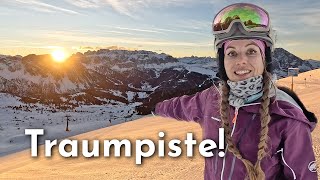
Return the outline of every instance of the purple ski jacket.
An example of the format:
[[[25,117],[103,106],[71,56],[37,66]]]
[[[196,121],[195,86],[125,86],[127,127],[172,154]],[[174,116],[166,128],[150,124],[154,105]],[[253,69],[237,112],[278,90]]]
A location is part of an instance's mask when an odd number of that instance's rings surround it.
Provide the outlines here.
[[[311,123],[303,113],[301,109],[293,99],[283,91],[276,89],[276,96],[271,99],[269,112],[271,116],[269,127],[268,155],[262,161],[261,165],[267,180],[293,179],[302,180],[317,180],[317,175],[315,158],[312,146],[311,132],[315,127],[315,123]],[[221,95],[217,87],[214,85],[207,89],[190,96],[186,95],[174,98],[157,103],[155,109],[155,113],[161,116],[174,118],[178,120],[190,121],[199,123],[203,130],[203,139],[211,139],[218,143],[218,129],[221,125],[219,106]],[[230,105],[230,123],[233,127],[232,139],[240,151],[243,157],[249,160],[254,164],[257,160],[257,156],[260,128],[260,113],[259,115],[260,102],[248,104],[236,109]],[[217,155],[218,150],[214,149],[214,156],[205,159],[204,180],[216,180],[220,179],[227,180],[241,180],[246,178],[246,170],[244,164],[231,153],[227,151],[226,155],[222,158]],[[234,124],[231,122],[235,115],[238,110],[236,122]]]

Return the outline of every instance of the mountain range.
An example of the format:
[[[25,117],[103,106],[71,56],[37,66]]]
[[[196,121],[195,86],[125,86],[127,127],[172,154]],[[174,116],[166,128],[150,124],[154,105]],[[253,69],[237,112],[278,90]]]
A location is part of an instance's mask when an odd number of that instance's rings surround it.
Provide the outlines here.
[[[76,53],[63,63],[58,63],[52,60],[51,55],[44,55],[10,56],[0,55],[0,92],[9,94],[21,98],[21,101],[27,104],[33,103],[38,103],[46,105],[53,105],[59,109],[70,109],[84,105],[105,105],[103,104],[124,105],[135,104],[133,113],[138,114],[148,114],[153,106],[158,102],[169,98],[186,94],[192,94],[207,88],[220,80],[217,75],[218,69],[218,63],[215,58],[207,57],[193,57],[176,58],[164,53],[159,54],[154,52],[142,50],[137,51],[101,49],[97,51],[90,51],[83,53]],[[274,72],[278,78],[286,77],[288,72],[288,67],[297,67],[302,72],[320,68],[320,61],[312,60],[303,60],[282,48],[276,48],[273,54],[273,58]]]

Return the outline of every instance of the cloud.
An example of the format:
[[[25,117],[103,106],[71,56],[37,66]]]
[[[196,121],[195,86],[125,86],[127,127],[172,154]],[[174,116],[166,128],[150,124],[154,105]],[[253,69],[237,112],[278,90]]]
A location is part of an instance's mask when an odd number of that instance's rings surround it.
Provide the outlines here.
[[[141,32],[157,33],[162,33],[164,32],[156,31],[158,30],[144,29],[133,28],[119,27],[114,27],[114,28],[122,30],[136,31]]]
[[[124,32],[120,31],[114,31],[110,30],[112,31],[109,30],[105,32],[107,33],[120,34],[133,35],[137,35],[133,33]]]
[[[159,38],[127,37],[123,36],[119,37],[99,36],[87,33],[74,31],[48,31],[35,31],[33,39],[34,38],[47,44],[54,44],[57,42],[62,42],[70,44],[82,44],[85,42],[88,44],[97,44],[98,41],[100,45],[101,44],[122,44],[126,45],[128,44],[135,45],[139,45],[144,44],[142,45],[163,46],[179,46],[198,47],[202,47],[211,46],[212,42],[195,42],[167,40],[159,40]]]
[[[168,34],[164,32],[167,32],[178,33],[195,34],[205,36],[207,37],[209,35],[204,33],[193,31],[181,30],[169,29],[163,28],[151,27],[146,29],[136,28],[121,27],[117,27],[106,25],[98,25],[100,26],[109,28],[122,30],[129,31],[133,31],[147,33]],[[135,35],[137,34],[123,32],[121,31],[111,31],[109,30],[105,32],[109,32],[120,33],[126,34]]]
[[[210,21],[202,21],[190,19],[186,20],[183,20],[173,25],[174,26],[179,28],[188,29],[197,30],[208,29],[209,26],[209,29],[212,25],[212,22]]]
[[[104,1],[102,0],[67,0],[65,1],[75,6],[82,8],[97,8],[101,7],[104,3]]]
[[[279,3],[274,4],[276,3],[271,4],[269,3],[261,6],[266,9],[269,13],[270,14],[272,23],[276,26],[279,26],[283,28],[287,28],[287,30],[292,30],[292,28],[301,28],[301,29],[309,26],[310,27],[319,27],[320,21],[320,10],[318,7],[320,6],[320,2],[318,1],[300,1],[292,2],[288,3],[288,1],[279,1]]]
[[[289,42],[285,44],[287,45],[285,46],[289,47],[300,46],[304,44],[303,42]]]
[[[139,14],[146,8],[159,7],[163,7],[182,6],[189,5],[193,3],[197,3],[196,1],[190,0],[165,0],[167,1],[159,0],[135,0],[137,1],[129,0],[64,0],[67,2],[75,6],[83,8],[101,8],[106,6],[110,6],[113,9],[120,14],[128,16],[134,19],[138,19],[141,18]]]
[[[24,5],[32,9],[37,11],[50,13],[57,12],[62,12],[70,14],[81,14],[75,11],[63,8],[49,4],[42,2],[38,0],[27,0],[29,1],[21,0],[15,0],[11,2],[13,2],[17,3],[21,5]]]
[[[142,9],[148,7],[148,6],[151,1],[152,0],[141,0],[137,1],[125,0],[105,0],[113,9],[119,13],[130,17],[136,19],[140,18],[137,12]]]
[[[318,9],[318,12],[312,13],[312,11],[310,11],[299,17],[299,18],[301,22],[302,23],[309,26],[309,27],[313,27],[318,28],[320,27],[320,12]]]
[[[209,35],[199,32],[190,31],[182,30],[174,30],[170,29],[156,28],[151,28],[159,31],[171,32],[176,33],[182,33],[193,34],[202,35],[207,37]]]

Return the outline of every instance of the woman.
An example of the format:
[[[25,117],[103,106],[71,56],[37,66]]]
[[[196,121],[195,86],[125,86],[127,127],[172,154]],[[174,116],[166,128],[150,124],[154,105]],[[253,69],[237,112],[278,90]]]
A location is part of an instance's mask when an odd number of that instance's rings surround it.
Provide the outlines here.
[[[219,72],[222,82],[222,86],[220,90],[214,86],[190,96],[177,97],[158,103],[155,109],[155,114],[182,120],[198,122],[203,129],[203,139],[211,139],[218,143],[218,128],[222,126],[225,130],[226,143],[226,153],[223,158],[219,158],[216,151],[213,157],[205,159],[204,179],[248,179],[252,180],[261,179],[317,179],[316,166],[310,133],[315,127],[315,122],[310,122],[304,114],[301,108],[291,96],[275,87],[271,79],[272,63],[271,53],[274,46],[274,41],[268,13],[263,9],[252,4],[239,3],[225,7],[215,17],[213,23],[213,32],[215,36],[215,44],[219,61]]]

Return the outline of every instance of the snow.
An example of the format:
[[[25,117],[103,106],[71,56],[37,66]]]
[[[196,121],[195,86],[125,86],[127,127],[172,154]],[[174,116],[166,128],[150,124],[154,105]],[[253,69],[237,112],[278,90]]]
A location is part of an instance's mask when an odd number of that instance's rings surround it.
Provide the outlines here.
[[[51,75],[47,77],[43,77],[39,75],[32,75],[25,70],[24,66],[21,65],[23,64],[14,64],[14,72],[13,70],[9,70],[10,67],[0,63],[1,67],[0,76],[1,77],[7,80],[22,80],[27,82],[28,83],[33,82],[31,83],[37,84],[41,84],[44,86],[51,84],[55,84],[55,91],[59,93],[62,93],[67,92],[71,90],[84,89],[85,85],[81,84],[82,83],[76,84],[75,84],[66,76],[65,76],[60,80],[57,83]]]
[[[76,93],[70,96],[73,98],[77,96],[83,95],[87,94],[84,92],[78,92],[80,93]]]
[[[96,52],[94,52],[94,54],[87,55],[87,57],[94,58],[98,57],[101,58],[107,58],[111,60],[111,61],[116,60],[122,60],[126,59],[127,60],[131,60],[136,61],[134,60],[146,61],[144,60],[155,58],[164,60],[164,59],[169,56],[163,53],[159,54],[151,51],[140,50],[140,51],[119,50],[110,50],[106,49],[104,50],[100,50]]]
[[[82,64],[85,68],[89,70],[96,71],[96,67],[99,67],[97,66],[102,65],[102,63],[98,64],[93,64],[89,63],[91,64],[82,63]]]
[[[186,82],[188,81],[184,79],[181,79],[177,82],[181,83],[179,82]]]
[[[132,101],[136,95],[136,93],[131,91],[127,91],[126,94],[127,94],[127,98],[128,102],[132,102]]]
[[[52,106],[47,106],[39,104],[27,104],[20,102],[20,98],[10,95],[4,93],[0,93],[0,141],[0,157],[30,147],[30,141],[24,134],[24,129],[29,128],[43,128],[47,132],[41,139],[59,139],[79,134],[101,128],[129,121],[141,117],[134,112],[135,107],[141,105],[141,103],[132,103],[128,105],[117,101],[98,98],[101,100],[108,101],[113,104],[99,105],[82,105],[74,109],[73,111],[69,110],[66,111],[57,109]],[[70,131],[65,131],[66,127],[66,115],[70,115],[69,126]],[[79,93],[76,95],[85,94],[83,93]]]
[[[33,159],[30,155],[30,149],[12,156],[7,156],[0,160],[0,179],[18,179],[22,178],[43,179],[66,179],[70,178],[81,179],[168,179],[199,179],[203,178],[203,158],[195,151],[196,156],[192,158],[186,157],[185,153],[178,158],[159,158],[156,151],[152,157],[143,159],[143,165],[136,165],[134,160],[135,158],[134,151],[131,158],[123,158],[122,154],[120,158],[115,158],[111,153],[111,157],[102,157],[103,152],[100,152],[100,158],[82,158],[81,151],[79,146],[79,158],[62,158],[57,151],[57,147],[54,147],[52,152],[53,156],[50,158],[44,158],[43,145],[38,149],[39,157]],[[201,132],[199,126],[193,123],[179,122],[159,117],[146,117],[133,122],[129,122],[97,130],[69,138],[70,139],[76,139],[79,141],[89,139],[95,139],[100,140],[100,146],[104,140],[121,139],[129,139],[133,144],[136,139],[152,139],[156,144],[158,139],[158,133],[165,130],[166,139],[185,139],[186,133],[191,131],[195,134],[198,142],[201,137]],[[182,146],[182,152],[186,152],[185,146]],[[48,129],[44,133],[50,133]],[[30,138],[26,140],[30,143]],[[185,173],[193,171],[195,173]]]
[[[153,89],[152,86],[147,82],[143,82],[141,88],[142,91],[154,91],[154,87]]]
[[[134,156],[130,158],[123,158],[110,157],[108,158],[62,158],[58,153],[56,147],[53,151],[53,156],[49,158],[44,157],[43,146],[39,147],[40,157],[34,159],[30,155],[30,150],[25,151],[0,158],[0,179],[98,179],[180,179],[203,179],[204,158],[195,152],[195,156],[192,158],[186,157],[186,149],[182,149],[182,155],[178,158],[166,158],[158,157],[157,150],[151,158],[145,158],[141,166],[137,166],[134,162]],[[46,124],[45,129],[45,138],[40,137],[40,141],[44,139],[51,139],[68,137],[76,140],[96,139],[101,141],[115,139],[130,139],[133,143],[135,140],[150,139],[157,143],[159,139],[158,134],[160,131],[165,132],[165,143],[172,139],[178,139],[182,140],[186,138],[186,133],[192,132],[196,138],[198,143],[202,135],[201,127],[195,123],[177,121],[173,119],[156,116],[143,117],[143,118],[136,116],[137,120],[108,127],[108,117],[112,118],[118,116],[118,121],[123,122],[125,112],[118,111],[119,106],[108,110],[119,113],[115,115],[108,115],[107,108],[97,105],[93,106],[83,106],[75,109],[80,112],[65,112],[49,113],[46,111],[41,115],[41,111],[34,108],[30,114],[26,114],[29,121],[25,120],[25,123],[30,121],[32,123],[41,127],[41,123],[47,123],[45,118],[58,117],[48,121],[54,124]],[[4,94],[0,94],[1,105],[0,103],[0,115],[10,116],[13,119],[9,121],[0,116],[0,153],[5,148],[11,152],[21,144],[25,143],[27,148],[30,141],[30,137],[27,138],[17,131],[15,123],[23,124],[19,117],[26,112],[16,110],[19,114],[14,113],[11,109],[5,107],[11,105],[22,105],[18,98]],[[299,74],[299,76],[294,78],[294,88],[297,93],[308,109],[320,117],[319,101],[317,101],[320,97],[319,93],[320,89],[320,70],[316,70]],[[320,162],[320,127],[316,126],[315,130],[311,133],[317,164]],[[74,118],[80,118],[70,122],[70,127],[71,131],[65,132],[65,119],[60,119],[69,114]],[[279,80],[276,84],[290,86],[291,82],[291,77]],[[140,103],[133,103],[128,106],[135,107]],[[87,132],[76,136],[73,135],[81,132]],[[7,126],[6,123],[12,123]],[[51,114],[47,117],[44,115]],[[307,81],[305,85],[305,77]],[[16,116],[16,120],[12,117]],[[55,125],[56,122],[60,123]]]
[[[121,68],[117,65],[115,65],[111,67],[111,69],[119,72],[131,71],[133,68]]]
[[[14,70],[16,71],[11,71],[7,68],[9,67],[5,65],[1,67],[0,76],[4,78],[5,79],[10,80],[17,79],[21,79],[33,82],[34,83],[38,84],[41,82],[52,83],[55,81],[51,81],[54,79],[49,77],[45,78],[44,78],[40,76],[34,76],[25,71],[24,67],[20,64],[19,64],[15,66],[19,67]]]
[[[159,87],[159,85],[154,87],[153,87],[147,82],[143,82],[140,84],[142,84],[140,88],[135,87],[131,84],[133,83],[128,84],[128,88],[129,87],[138,91],[150,91],[152,92]]]
[[[78,89],[78,86],[71,81],[70,80],[68,77],[69,76],[64,76],[60,81],[59,79],[59,83],[56,87],[56,90],[55,91],[60,93],[67,92],[71,90],[75,90]]]
[[[139,99],[143,99],[148,97],[148,94],[145,92],[138,92],[137,94]]]
[[[59,98],[63,101],[61,102],[65,102],[69,100],[68,99],[63,97],[61,97]]]
[[[185,69],[189,71],[190,72],[194,72],[207,75],[211,77],[215,77],[217,72],[213,69],[217,67],[217,62],[212,60],[212,58],[207,58],[199,60],[190,58],[183,58],[178,60],[180,61],[178,62],[173,62],[157,64],[138,64],[138,68],[150,69],[154,69],[156,74],[157,79],[159,77],[162,70],[170,68],[173,68],[173,70],[182,71]]]
[[[217,62],[215,61],[214,60],[214,59],[210,57],[195,57],[194,56],[190,57],[178,58],[179,61],[186,64],[207,64],[213,62]]]
[[[126,97],[123,96],[121,91],[112,89],[108,90],[102,90],[100,91],[110,93],[111,92],[114,96],[126,98]]]
[[[171,62],[169,63],[153,64],[138,64],[137,68],[138,66],[138,68],[151,69],[155,69],[160,70],[173,67],[176,66],[177,66],[181,63]]]
[[[11,106],[17,106],[22,105],[24,104],[20,102],[20,100],[21,98],[13,96],[13,95],[8,94],[4,93],[0,93],[0,98],[1,100],[0,107]]]
[[[214,77],[216,73],[216,72],[211,69],[208,69],[200,67],[192,66],[194,67],[190,66],[187,66],[186,69],[191,72],[197,72],[195,73],[205,74],[209,76]]]

